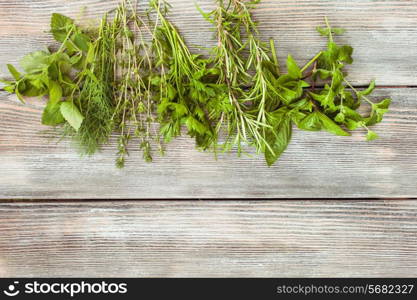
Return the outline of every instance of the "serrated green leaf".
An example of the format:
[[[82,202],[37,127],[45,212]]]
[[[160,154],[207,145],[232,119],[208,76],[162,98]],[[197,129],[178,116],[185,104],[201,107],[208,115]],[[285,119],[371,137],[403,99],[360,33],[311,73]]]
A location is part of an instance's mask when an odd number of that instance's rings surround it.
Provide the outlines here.
[[[321,35],[326,37],[330,37],[330,33],[332,33],[334,35],[341,35],[345,33],[346,31],[345,29],[341,28],[333,28],[329,29],[329,28],[316,27],[316,31]]]
[[[316,27],[316,31],[321,35],[327,37],[329,37],[330,36],[330,32],[329,28]]]
[[[60,110],[62,114],[62,115],[69,124],[77,131],[78,131],[81,126],[84,119],[83,115],[80,112],[76,106],[73,102],[62,102],[60,106]]]
[[[372,105],[372,111],[370,117],[366,118],[366,124],[367,126],[371,126],[381,122],[386,112],[388,112],[391,103],[391,99],[387,98],[378,103]]]
[[[341,28],[336,28],[332,27],[332,33],[335,35],[343,35],[346,31],[345,29]]]
[[[71,27],[74,23],[74,21],[70,18],[63,15],[62,14],[54,13],[51,18],[51,31],[56,41],[63,43],[68,34],[71,29]]]
[[[353,62],[352,53],[353,55],[353,48],[350,46],[343,46],[339,48],[338,53],[338,60],[342,62],[344,62],[348,64],[352,64]]]
[[[50,54],[44,51],[36,51],[25,56],[20,62],[21,67],[25,70],[24,71],[28,73],[32,73],[41,71],[49,66],[49,58]]]
[[[189,131],[193,132],[193,131],[198,133],[201,134],[207,133],[207,131],[208,131],[206,126],[197,120],[193,117],[192,116],[188,116],[185,121],[185,123]]]

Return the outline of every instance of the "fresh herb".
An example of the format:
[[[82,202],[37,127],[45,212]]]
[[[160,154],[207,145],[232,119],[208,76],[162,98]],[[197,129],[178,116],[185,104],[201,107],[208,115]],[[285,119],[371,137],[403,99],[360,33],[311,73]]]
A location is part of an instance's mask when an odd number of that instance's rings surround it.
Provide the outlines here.
[[[71,18],[53,13],[51,20],[51,32],[60,45],[57,50],[36,51],[24,57],[20,63],[23,73],[8,65],[13,80],[3,81],[5,90],[16,95],[23,102],[26,97],[48,97],[42,117],[42,124],[64,128],[64,133],[78,142],[83,153],[92,155],[108,142],[112,132],[119,135],[116,166],[124,167],[130,141],[137,138],[145,161],[152,161],[152,145],[156,143],[163,154],[161,137],[166,143],[179,136],[184,127],[195,140],[198,148],[216,153],[220,151],[229,152],[236,149],[239,155],[245,152],[247,146],[253,146],[258,153],[263,153],[269,166],[273,165],[286,150],[292,138],[294,125],[302,130],[313,131],[324,130],[339,136],[350,136],[349,130],[364,128],[367,132],[367,141],[375,140],[379,136],[369,128],[381,122],[391,103],[389,98],[377,103],[369,99],[375,87],[374,80],[366,90],[358,90],[347,80],[344,66],[352,63],[353,47],[337,45],[335,36],[345,33],[343,29],[331,27],[327,19],[325,27],[316,30],[328,39],[327,48],[314,56],[303,68],[289,54],[286,63],[287,73],[283,73],[278,61],[274,40],[264,44],[251,12],[260,1],[216,0],[216,8],[208,13],[198,10],[213,27],[217,43],[208,57],[192,53],[178,30],[169,19],[169,4],[164,0],[150,0],[149,9],[138,11],[137,2],[122,0],[118,8],[104,15],[97,28],[81,28]],[[369,104],[371,112],[367,117],[357,112],[362,103]],[[154,126],[159,122],[159,130]]]

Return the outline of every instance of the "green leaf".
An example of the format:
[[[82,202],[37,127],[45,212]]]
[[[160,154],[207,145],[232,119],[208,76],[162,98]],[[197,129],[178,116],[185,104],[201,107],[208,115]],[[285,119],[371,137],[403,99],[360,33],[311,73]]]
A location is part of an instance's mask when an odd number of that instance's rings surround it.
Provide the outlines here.
[[[50,81],[49,84],[49,98],[51,102],[55,104],[61,101],[63,93],[62,88],[56,81]]]
[[[208,130],[206,126],[191,116],[188,116],[186,119],[185,123],[189,130],[189,131],[194,132],[201,134],[207,133]]]
[[[345,120],[345,114],[341,112],[337,114],[335,118],[335,121],[339,123],[343,123]]]
[[[21,77],[21,75],[16,69],[13,65],[9,64],[7,64],[8,69],[11,74],[16,81],[20,79]]]
[[[215,23],[214,22],[211,17],[211,14],[207,13],[204,12],[199,5],[195,2],[195,6],[196,8],[204,18],[205,19],[209,22],[211,23]]]
[[[364,96],[370,95],[374,90],[376,86],[375,80],[373,80],[370,84],[368,88],[365,90],[361,91],[357,93],[359,97]]]
[[[74,44],[81,50],[84,52],[88,52],[90,48],[90,44],[91,44],[89,37],[87,35],[79,33],[80,34],[76,34],[73,39]]]
[[[388,112],[390,104],[391,104],[391,99],[388,98],[383,100],[379,103],[375,104],[372,105],[372,111],[370,117],[369,117],[365,119],[366,123],[367,126],[371,126],[381,122],[386,112]]]
[[[330,31],[331,32],[329,28],[316,27],[316,31],[321,35],[327,37],[331,36],[330,35]]]
[[[7,92],[13,94],[11,93],[15,93],[16,88],[15,85],[8,85],[10,86],[6,86],[2,88]]]
[[[320,112],[317,112],[319,118],[323,128],[324,129],[329,132],[339,136],[349,136],[352,135],[344,130],[326,115]]]
[[[372,141],[378,139],[379,137],[374,131],[368,130],[367,137],[367,141]]]
[[[341,28],[332,28],[332,33],[335,35],[343,35],[346,31],[345,29]]]
[[[180,103],[171,103],[170,107],[171,105],[175,110],[175,114],[174,112],[175,117],[180,118],[184,116],[188,113],[188,110],[186,106]]]
[[[329,29],[329,28],[316,27],[317,32],[321,35],[326,37],[330,37],[330,33],[334,35],[341,35],[345,33],[346,31],[345,29],[341,28],[333,28]]]
[[[74,21],[70,18],[63,15],[62,14],[54,13],[51,18],[51,31],[56,41],[63,43],[66,38],[68,34],[71,29],[71,27],[74,23]]]
[[[318,69],[318,71],[317,69],[314,75],[316,78],[317,74],[322,80],[325,80],[331,77],[332,75],[332,71],[322,69]]]
[[[279,127],[275,128],[273,132],[268,140],[273,152],[267,147],[265,153],[265,157],[268,167],[274,165],[279,158],[286,150],[291,140],[292,136],[292,124],[291,119],[287,118],[281,121]]]
[[[297,79],[302,77],[301,69],[299,67],[291,55],[288,55],[287,61],[287,65],[288,73],[292,78]]]
[[[90,44],[87,54],[86,59],[86,63],[89,64],[94,62],[95,54],[95,48],[90,42]]]
[[[61,113],[60,108],[60,104],[62,103],[54,103],[51,101],[49,101],[43,112],[42,117],[42,124],[50,126],[55,126],[60,124],[64,122],[65,121]]]
[[[339,48],[336,43],[329,41],[331,42],[328,42],[327,50],[322,53],[318,60],[318,68],[331,71],[334,70],[334,67],[337,63]]]
[[[352,53],[353,55],[353,48],[350,46],[343,46],[339,48],[338,53],[338,60],[342,62],[344,62],[348,64],[352,64],[353,62]]]
[[[60,107],[60,110],[63,116],[68,123],[77,131],[78,131],[81,126],[84,119],[84,118],[76,106],[73,102],[63,102]]]
[[[41,71],[49,66],[49,53],[48,53],[44,51],[36,51],[25,56],[20,62],[21,67],[28,73],[32,73]]]
[[[167,96],[170,101],[174,100],[174,99],[177,95],[177,90],[170,84],[168,82],[166,86],[167,90]]]

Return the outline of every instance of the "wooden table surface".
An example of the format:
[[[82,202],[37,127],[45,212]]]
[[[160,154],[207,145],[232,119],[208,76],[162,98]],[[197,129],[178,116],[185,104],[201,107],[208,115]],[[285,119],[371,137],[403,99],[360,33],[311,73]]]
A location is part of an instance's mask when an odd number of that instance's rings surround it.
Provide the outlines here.
[[[114,142],[93,158],[80,158],[67,141],[57,144],[57,133],[39,123],[44,101],[31,99],[24,106],[12,95],[0,91],[0,277],[28,276],[107,277],[151,276],[268,277],[311,276],[338,277],[417,277],[417,0],[291,0],[263,0],[255,13],[263,36],[276,38],[281,61],[290,51],[302,64],[327,44],[314,30],[320,24],[327,15],[335,26],[347,28],[347,33],[338,39],[355,47],[355,64],[349,68],[350,79],[358,88],[367,85],[370,79],[377,79],[376,98],[392,97],[393,105],[385,120],[375,128],[382,138],[372,143],[363,142],[364,132],[357,132],[350,138],[297,131],[287,152],[276,166],[268,168],[261,157],[238,157],[234,155],[220,155],[217,161],[212,155],[194,150],[193,141],[183,136],[167,146],[167,155],[148,165],[142,161],[139,151],[133,150],[124,170],[114,168]],[[48,29],[51,12],[58,12],[77,17],[85,6],[84,18],[96,18],[117,4],[117,0],[0,0],[0,78],[8,77],[6,63],[17,64],[21,56],[52,43]],[[214,43],[210,27],[198,13],[191,0],[170,0],[173,8],[171,17],[191,46],[211,47]],[[198,0],[199,5],[206,11],[213,7],[214,0]]]

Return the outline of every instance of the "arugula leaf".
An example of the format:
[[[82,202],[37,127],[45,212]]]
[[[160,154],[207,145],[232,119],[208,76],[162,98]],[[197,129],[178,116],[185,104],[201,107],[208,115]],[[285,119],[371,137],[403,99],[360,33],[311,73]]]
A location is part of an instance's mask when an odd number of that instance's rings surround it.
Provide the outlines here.
[[[69,101],[61,103],[60,108],[62,115],[69,124],[77,131],[79,130],[81,126],[84,119],[83,115],[80,112],[73,102],[67,102]]]

